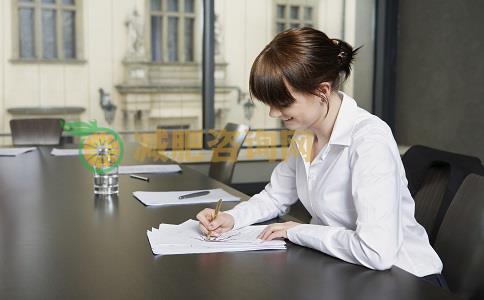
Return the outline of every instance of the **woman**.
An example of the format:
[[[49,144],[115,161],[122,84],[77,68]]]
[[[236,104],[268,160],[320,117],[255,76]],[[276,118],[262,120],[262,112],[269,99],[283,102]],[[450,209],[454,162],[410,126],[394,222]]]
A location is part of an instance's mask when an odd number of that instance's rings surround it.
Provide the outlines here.
[[[259,237],[264,240],[284,238],[302,246],[313,248],[348,262],[379,270],[389,269],[394,265],[420,277],[427,276],[432,280],[440,280],[442,262],[430,245],[425,230],[414,218],[414,202],[407,187],[407,181],[396,143],[389,126],[377,117],[358,107],[353,99],[339,90],[342,83],[350,74],[352,61],[357,51],[344,41],[328,38],[324,33],[311,28],[290,29],[277,35],[257,57],[252,67],[250,77],[250,93],[257,99],[270,106],[270,116],[281,119],[287,128],[293,130],[307,130],[310,134],[294,135],[292,146],[296,154],[291,155],[274,169],[270,182],[263,191],[212,220],[213,209],[205,209],[197,215],[202,233],[209,231],[214,235],[283,215],[299,199],[312,216],[311,224],[301,224],[294,222],[278,223],[267,226]]]

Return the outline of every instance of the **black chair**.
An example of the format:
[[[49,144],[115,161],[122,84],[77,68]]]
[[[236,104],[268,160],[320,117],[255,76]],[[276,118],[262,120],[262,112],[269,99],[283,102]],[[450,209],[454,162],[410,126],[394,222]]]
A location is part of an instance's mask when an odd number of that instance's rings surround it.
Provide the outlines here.
[[[209,176],[230,186],[238,155],[249,130],[248,126],[242,124],[228,123],[216,138],[214,142],[213,152],[209,170]]]
[[[14,146],[33,145],[59,145],[60,143],[64,124],[64,120],[59,118],[39,118],[37,119],[12,119],[10,122],[10,126],[12,137],[12,142]]]
[[[415,201],[415,219],[427,230],[431,244],[433,245],[442,220],[458,189],[465,177],[471,173],[484,174],[484,169],[479,158],[439,150],[419,145],[411,147],[403,156],[402,159],[408,181],[408,187]]]
[[[484,188],[484,177],[474,174],[470,174],[463,182],[449,207],[441,225],[435,243],[435,248],[443,262],[443,274],[446,279],[451,291],[470,300],[484,299]]]

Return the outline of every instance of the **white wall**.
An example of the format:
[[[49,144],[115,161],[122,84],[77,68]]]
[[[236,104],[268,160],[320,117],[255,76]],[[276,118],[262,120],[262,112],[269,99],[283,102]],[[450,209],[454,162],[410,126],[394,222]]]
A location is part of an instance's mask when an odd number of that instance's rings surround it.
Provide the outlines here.
[[[255,58],[259,53],[272,38],[272,1],[261,1],[257,0],[237,1],[226,0],[222,1],[216,1],[216,13],[220,16],[224,37],[223,49],[225,58],[228,63],[227,72],[228,70],[227,81],[228,85],[241,87],[244,92],[248,94],[248,81],[251,67]],[[259,127],[277,127],[277,121],[268,117],[268,112],[266,107],[261,103],[255,101],[256,107],[255,112],[250,125],[254,128]],[[228,117],[229,121],[244,122],[242,106],[236,103],[234,98]]]
[[[374,55],[375,7],[375,0],[367,0],[363,1],[351,0],[347,0],[353,7],[350,14],[346,16],[345,20],[351,20],[351,26],[345,26],[347,34],[352,36],[347,40],[355,47],[363,46],[359,51],[354,65],[353,74],[351,78],[352,84],[352,94],[360,106],[371,112],[372,108],[373,94],[373,77]]]
[[[326,33],[330,38],[338,38],[346,41],[355,48],[363,46],[356,57],[351,76],[347,80],[343,88],[344,91],[355,98],[359,106],[371,111],[373,94],[373,74],[374,52],[374,18],[375,0],[322,0],[320,3],[320,29]]]

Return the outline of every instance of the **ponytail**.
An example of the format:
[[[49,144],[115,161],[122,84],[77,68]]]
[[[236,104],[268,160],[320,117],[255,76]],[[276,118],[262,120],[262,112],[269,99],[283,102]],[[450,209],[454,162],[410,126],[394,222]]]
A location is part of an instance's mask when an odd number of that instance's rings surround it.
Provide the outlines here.
[[[361,47],[361,46],[353,50],[353,47],[345,41],[338,39],[332,39],[333,43],[334,43],[337,50],[336,60],[341,70],[344,74],[344,79],[346,79],[350,76],[353,62],[356,55]]]

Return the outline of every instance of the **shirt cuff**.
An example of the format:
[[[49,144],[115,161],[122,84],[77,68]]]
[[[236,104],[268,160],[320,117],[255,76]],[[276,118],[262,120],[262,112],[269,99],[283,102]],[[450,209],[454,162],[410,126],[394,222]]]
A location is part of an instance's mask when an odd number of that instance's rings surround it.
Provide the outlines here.
[[[304,237],[307,236],[307,232],[310,232],[314,227],[315,226],[319,226],[321,225],[305,224],[301,224],[287,230],[287,236],[290,241],[296,244],[303,246],[312,246],[311,243],[308,243],[307,239]]]
[[[242,227],[240,223],[240,217],[235,209],[230,209],[232,210],[225,211],[223,212],[232,216],[234,220],[234,226],[232,230],[234,230],[238,229]]]

